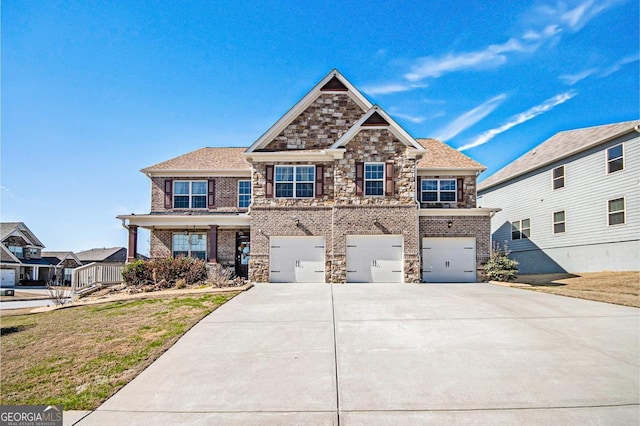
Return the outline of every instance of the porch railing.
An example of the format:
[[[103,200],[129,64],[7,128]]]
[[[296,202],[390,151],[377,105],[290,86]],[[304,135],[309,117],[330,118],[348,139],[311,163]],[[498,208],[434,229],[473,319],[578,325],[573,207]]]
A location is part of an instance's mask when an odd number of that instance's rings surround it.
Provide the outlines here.
[[[72,294],[97,285],[115,285],[123,282],[122,273],[124,267],[124,263],[111,264],[91,263],[74,269],[72,279]]]

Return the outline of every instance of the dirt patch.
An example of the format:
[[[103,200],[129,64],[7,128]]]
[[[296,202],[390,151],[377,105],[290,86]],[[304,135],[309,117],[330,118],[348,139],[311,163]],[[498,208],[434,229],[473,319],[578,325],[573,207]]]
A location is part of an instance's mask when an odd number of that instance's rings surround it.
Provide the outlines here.
[[[530,290],[603,302],[635,307],[640,307],[640,272],[600,272],[596,273],[556,274],[543,274],[521,275],[515,282],[505,283],[494,283],[496,284],[528,289]]]

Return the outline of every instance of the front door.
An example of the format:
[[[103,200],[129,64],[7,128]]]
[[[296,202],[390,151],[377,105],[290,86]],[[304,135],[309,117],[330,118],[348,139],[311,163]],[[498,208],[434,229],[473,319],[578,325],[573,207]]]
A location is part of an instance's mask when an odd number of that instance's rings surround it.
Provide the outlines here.
[[[248,266],[250,255],[250,235],[245,232],[236,232],[236,247],[235,266],[235,270],[236,276],[246,279],[248,279]]]

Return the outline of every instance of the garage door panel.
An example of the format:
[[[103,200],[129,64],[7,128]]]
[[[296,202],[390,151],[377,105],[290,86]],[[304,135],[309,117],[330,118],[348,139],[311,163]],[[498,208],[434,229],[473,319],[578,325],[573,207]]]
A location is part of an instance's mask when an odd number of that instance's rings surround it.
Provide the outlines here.
[[[347,235],[346,240],[347,282],[359,283],[374,282],[403,282],[403,235]]]
[[[422,276],[424,282],[476,282],[476,260],[475,237],[467,237],[426,238],[423,238],[422,263],[423,261]]]
[[[305,282],[325,282],[325,241],[324,237],[311,236],[312,237],[280,237],[276,236],[270,238],[270,281],[276,283]]]
[[[16,271],[12,269],[1,269],[0,272],[0,287],[11,287],[15,286],[15,273]]]

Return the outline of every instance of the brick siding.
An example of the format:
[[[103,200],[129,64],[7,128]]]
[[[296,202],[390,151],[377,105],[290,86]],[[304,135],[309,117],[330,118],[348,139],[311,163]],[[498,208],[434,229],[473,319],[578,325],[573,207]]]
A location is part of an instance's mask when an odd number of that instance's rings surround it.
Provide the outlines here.
[[[151,213],[165,213],[172,212],[177,214],[187,212],[234,212],[247,211],[247,209],[238,209],[238,181],[243,180],[252,180],[249,176],[246,177],[218,177],[212,178],[216,181],[215,196],[215,209],[166,209],[164,204],[165,196],[165,180],[169,178],[161,177],[155,177],[151,178]],[[172,179],[175,181],[180,180],[207,180],[210,178],[202,177],[184,177]]]

